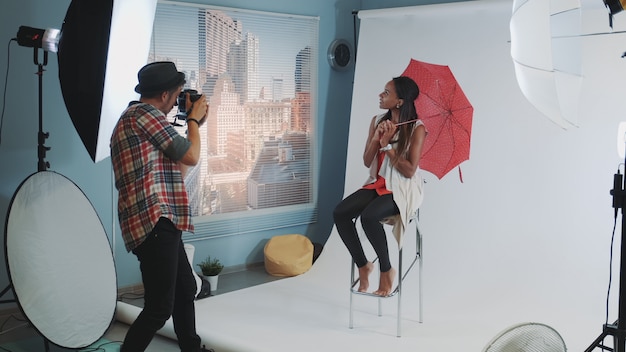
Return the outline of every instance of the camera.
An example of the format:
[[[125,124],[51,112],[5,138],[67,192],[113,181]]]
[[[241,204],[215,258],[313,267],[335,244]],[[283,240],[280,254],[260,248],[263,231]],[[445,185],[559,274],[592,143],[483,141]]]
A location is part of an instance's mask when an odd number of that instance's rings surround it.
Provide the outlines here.
[[[197,92],[199,91],[192,89],[184,89],[177,98],[178,109],[179,113],[175,116],[180,119],[186,119],[188,113],[186,105],[186,93],[189,93],[190,97],[190,100],[192,103],[198,100],[202,95]]]

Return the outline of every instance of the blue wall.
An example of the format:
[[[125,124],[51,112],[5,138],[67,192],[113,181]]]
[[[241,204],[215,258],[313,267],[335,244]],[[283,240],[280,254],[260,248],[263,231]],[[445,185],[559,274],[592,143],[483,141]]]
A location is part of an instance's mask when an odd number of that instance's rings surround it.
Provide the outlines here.
[[[451,1],[351,0],[321,0],[317,1],[291,0],[216,0],[195,2],[223,6],[315,16],[320,17],[319,90],[319,141],[320,191],[318,197],[319,221],[314,225],[193,242],[196,248],[195,263],[207,255],[218,256],[227,267],[235,267],[263,261],[262,249],[266,240],[277,234],[298,233],[306,234],[314,241],[324,243],[332,228],[332,209],[343,195],[345,165],[353,76],[353,70],[339,72],[331,70],[326,60],[326,49],[334,38],[343,38],[353,42],[353,10],[412,5]],[[1,103],[4,116],[1,133],[0,151],[0,216],[4,225],[12,196],[22,181],[37,170],[38,90],[37,67],[33,60],[33,49],[18,46],[16,42],[9,43],[21,25],[43,28],[60,28],[70,0],[4,0],[0,14],[0,47],[5,48],[0,54],[0,72],[7,72],[6,100]],[[92,203],[113,246],[119,288],[141,283],[136,257],[125,252],[119,233],[119,227],[114,222],[114,210],[110,160],[93,163],[74,129],[64,105],[59,86],[56,54],[51,54],[43,76],[43,131],[51,133],[45,144],[51,148],[46,157],[50,164],[50,170],[63,174],[77,184]],[[0,269],[0,286],[9,285],[9,278],[6,269]],[[50,231],[64,231],[61,227]],[[93,268],[96,275],[99,268]],[[10,52],[5,51],[8,45]]]

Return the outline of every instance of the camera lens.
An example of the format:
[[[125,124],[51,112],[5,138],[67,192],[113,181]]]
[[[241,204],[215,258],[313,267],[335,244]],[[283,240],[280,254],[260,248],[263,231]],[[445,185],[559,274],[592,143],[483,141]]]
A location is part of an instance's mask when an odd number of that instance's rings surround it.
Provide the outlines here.
[[[186,93],[189,93],[190,97],[190,101],[193,102],[197,101],[202,95],[197,92],[197,90],[191,89],[184,89],[177,98],[178,109],[179,113],[175,116],[180,119],[186,119],[188,112],[186,106]]]

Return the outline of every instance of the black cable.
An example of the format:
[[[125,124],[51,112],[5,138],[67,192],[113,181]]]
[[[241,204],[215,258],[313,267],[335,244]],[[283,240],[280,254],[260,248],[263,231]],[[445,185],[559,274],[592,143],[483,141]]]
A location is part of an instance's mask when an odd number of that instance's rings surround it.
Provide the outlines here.
[[[106,349],[102,347],[105,346],[113,344],[122,344],[122,341],[107,341],[109,342],[105,342],[99,345],[94,347],[90,347],[82,349],[81,349],[78,351],[85,352],[93,352],[104,351],[106,352]]]
[[[10,315],[10,316],[5,319],[2,323],[0,327],[0,335],[4,334],[16,329],[26,327],[30,325],[30,324],[27,320],[17,316],[13,314]],[[12,319],[22,322],[26,322],[27,323],[17,326],[15,326],[5,330],[5,325]],[[13,351],[1,346],[0,345],[0,350],[2,351],[13,352]]]
[[[605,324],[608,324],[609,312],[609,301],[612,279],[612,271],[613,253],[613,249],[617,220],[617,216],[615,216],[613,229],[611,238],[609,266],[609,277],[607,294],[606,303],[606,313]]]
[[[2,135],[3,125],[4,115],[6,103],[6,95],[8,80],[9,66],[10,68],[9,62],[10,64],[10,45],[12,41],[17,41],[17,38],[13,38],[9,40],[7,48],[7,66],[5,76],[5,80],[3,96],[2,110],[0,114],[0,144],[1,146]]]
[[[7,317],[0,327],[0,335],[4,334],[6,332],[5,329],[5,325],[12,319],[13,319],[20,322],[26,322],[27,324],[20,326],[20,327],[28,325],[28,321],[26,319],[20,318],[12,314],[8,317]],[[15,329],[13,328],[10,329],[6,331],[9,331]]]
[[[140,299],[144,297],[144,294],[142,293],[138,293],[128,292],[126,293],[125,293],[118,295],[118,301],[122,301],[125,299],[133,300],[136,299]]]
[[[30,325],[27,319],[12,314],[5,319],[0,326],[0,335],[7,332],[11,331],[17,328],[21,328]],[[106,352],[105,346],[113,344],[118,344],[122,345],[123,341],[106,341],[97,346],[89,346],[79,350],[81,352],[97,352],[102,351]],[[25,322],[27,323],[19,326],[12,327],[9,329],[5,330],[5,325],[13,319],[20,322]],[[4,347],[0,346],[0,351],[5,351],[12,352],[12,350],[7,349]]]
[[[615,233],[617,223],[618,213],[619,209],[623,206],[623,201],[621,192],[624,190],[622,189],[623,179],[620,171],[620,167],[624,164],[625,172],[626,174],[626,163],[619,163],[617,172],[614,176],[614,182],[613,189],[611,193],[613,197],[614,217],[614,223],[612,233],[610,246],[609,267],[609,277],[606,301],[606,309],[605,324],[608,324],[609,314],[609,307],[610,293],[612,282],[612,277],[613,249],[614,245]]]

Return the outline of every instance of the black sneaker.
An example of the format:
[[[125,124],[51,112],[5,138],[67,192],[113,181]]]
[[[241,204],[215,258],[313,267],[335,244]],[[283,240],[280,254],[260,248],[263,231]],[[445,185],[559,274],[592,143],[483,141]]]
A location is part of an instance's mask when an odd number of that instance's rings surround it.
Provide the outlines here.
[[[201,352],[215,352],[215,350],[211,348],[207,349],[204,344],[201,349]]]

